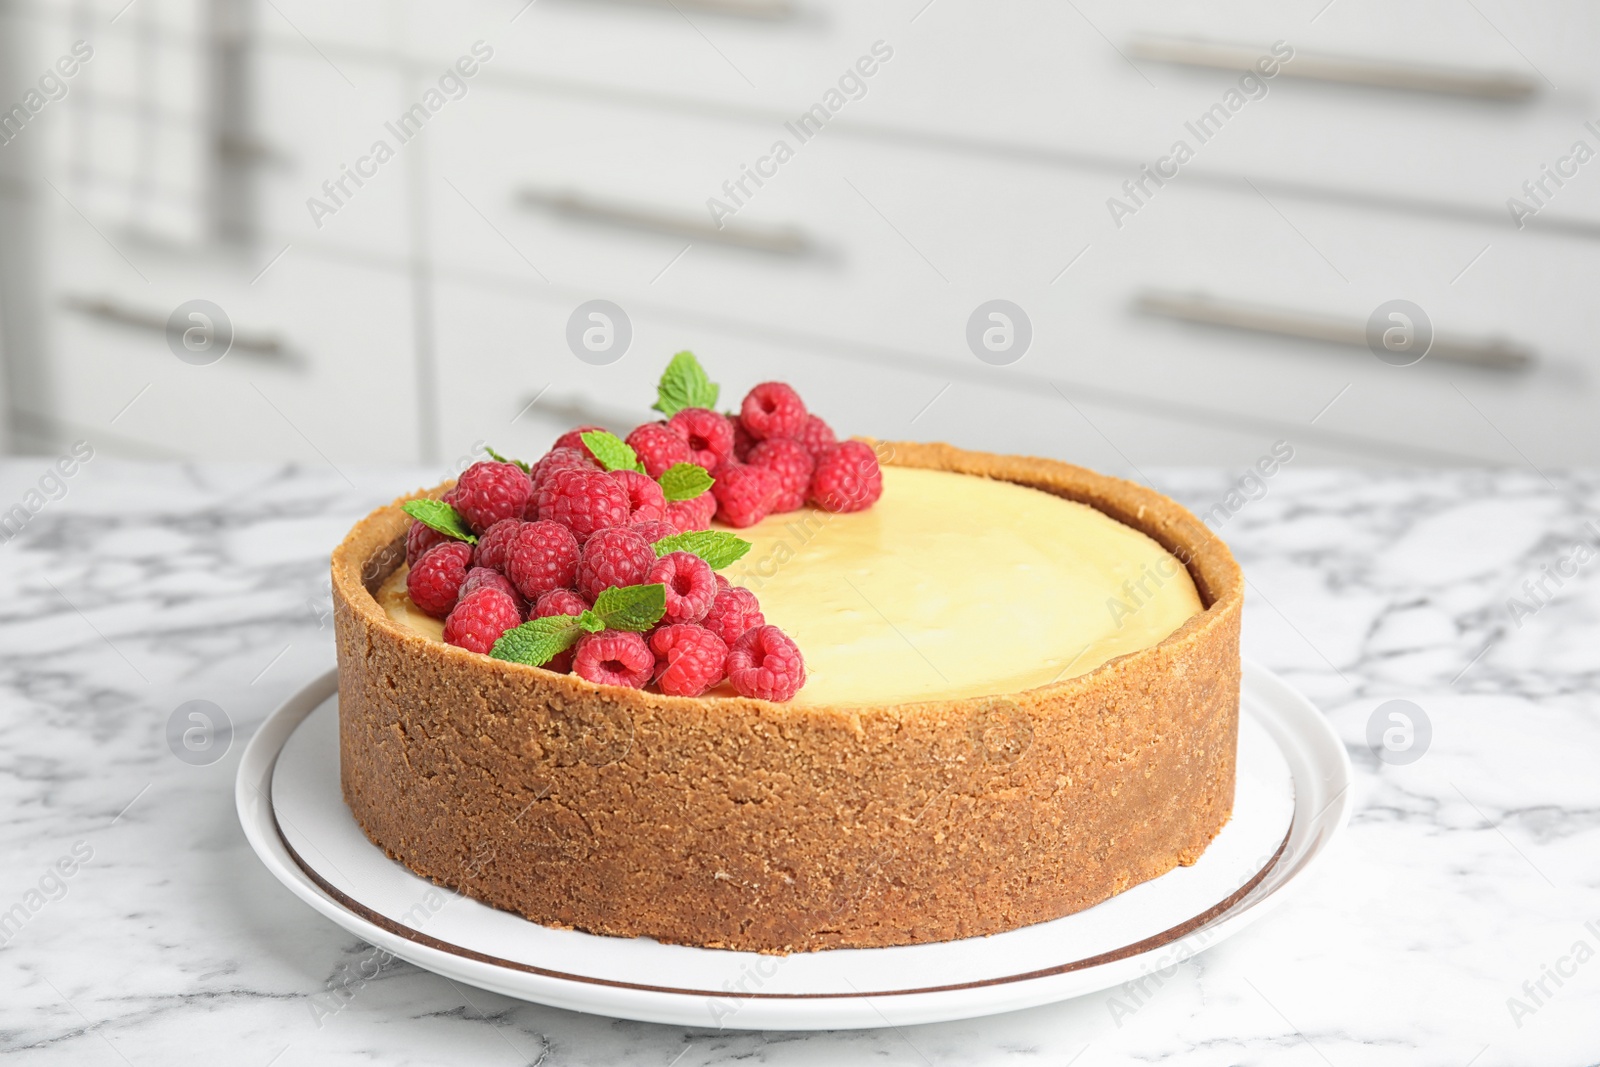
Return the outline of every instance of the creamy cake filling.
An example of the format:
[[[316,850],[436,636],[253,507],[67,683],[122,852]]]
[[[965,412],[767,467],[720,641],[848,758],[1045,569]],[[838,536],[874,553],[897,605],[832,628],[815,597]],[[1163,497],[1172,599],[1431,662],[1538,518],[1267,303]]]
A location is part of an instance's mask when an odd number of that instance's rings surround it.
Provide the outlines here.
[[[811,510],[780,515],[737,533],[755,547],[722,574],[756,593],[766,620],[790,634],[806,658],[807,681],[791,704],[885,704],[1006,694],[1087,673],[1107,661],[1157,644],[1203,608],[1193,583],[1183,564],[1148,536],[1092,508],[1014,483],[933,470],[885,467],[883,497],[868,511],[840,515]],[[380,588],[377,600],[392,619],[432,639],[441,640],[442,623],[419,612],[406,596],[404,567]]]

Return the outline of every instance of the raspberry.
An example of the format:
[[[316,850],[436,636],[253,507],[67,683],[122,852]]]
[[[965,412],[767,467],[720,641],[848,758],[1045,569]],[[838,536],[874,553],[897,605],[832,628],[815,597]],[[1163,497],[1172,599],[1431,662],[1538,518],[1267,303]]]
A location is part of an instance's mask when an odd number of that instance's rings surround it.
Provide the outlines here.
[[[779,477],[774,471],[763,467],[735,464],[726,464],[716,472],[716,482],[711,489],[717,504],[716,518],[728,525],[737,528],[747,527],[759,522],[772,512],[774,504],[783,491]]]
[[[786,438],[798,436],[805,425],[807,413],[804,403],[794,389],[784,383],[767,382],[756,385],[746,396],[741,404],[740,421],[746,430],[756,439]]]
[[[480,536],[474,550],[473,563],[475,567],[492,568],[503,572],[505,564],[507,550],[521,523],[520,518],[510,518],[501,520],[490,527]]]
[[[583,545],[576,573],[576,590],[591,602],[601,591],[613,587],[643,584],[658,559],[649,544],[639,533],[625,527],[614,527],[597,532]]]
[[[734,441],[732,458],[740,462],[747,462],[750,450],[757,443],[757,439],[753,437],[739,418],[731,419],[734,431]]]
[[[671,624],[655,630],[649,638],[649,646],[656,657],[655,680],[662,693],[681,696],[699,696],[723,679],[728,646],[717,636],[703,627],[691,624]]]
[[[484,654],[489,653],[500,636],[507,630],[520,624],[522,620],[521,611],[512,596],[496,588],[483,586],[470,593],[463,595],[445,620],[443,638],[446,643]],[[497,572],[487,571],[498,579],[505,581]]]
[[[506,576],[525,598],[532,600],[553,589],[572,586],[575,577],[579,555],[579,546],[571,531],[559,523],[541,520],[522,524],[508,548],[505,569]]]
[[[655,658],[641,634],[609,630],[581,637],[574,651],[573,672],[594,683],[641,688],[649,681],[655,666]]]
[[[805,684],[804,660],[793,641],[776,626],[762,625],[750,629],[735,642],[729,652],[726,665],[729,680],[740,695],[770,701],[787,701]]]
[[[598,469],[585,450],[562,448],[552,450],[533,465],[530,474],[530,482],[533,488],[533,493],[523,516],[530,521],[539,517],[539,509],[545,505],[549,484],[557,471],[575,469]]]
[[[749,464],[771,470],[779,477],[780,491],[771,509],[775,512],[786,512],[798,510],[804,506],[815,462],[801,442],[795,439],[773,438],[758,443],[749,453]]]
[[[492,588],[504,593],[513,598],[519,612],[524,610],[523,598],[512,583],[500,571],[487,567],[474,565],[468,570],[466,578],[460,588],[458,596],[462,601],[472,593],[482,588]]]
[[[549,591],[539,597],[529,616],[530,620],[558,615],[578,615],[592,607],[590,603],[571,589],[561,588]]]
[[[594,470],[564,470],[553,474],[540,501],[540,517],[566,525],[580,543],[598,530],[613,526],[626,525],[629,520],[629,503],[627,493],[620,482],[605,472]]]
[[[408,530],[406,540],[406,559],[408,566],[414,566],[417,560],[429,549],[436,545],[454,540],[448,535],[435,530],[420,522],[414,520]]]
[[[728,579],[721,574],[717,574],[716,579],[719,594],[728,591],[732,586]]]
[[[729,419],[715,412],[702,408],[684,408],[671,417],[667,425],[687,442],[691,452],[691,462],[712,471],[732,454],[734,439],[732,424]]]
[[[697,622],[705,617],[718,593],[714,573],[706,562],[694,554],[682,551],[673,551],[655,561],[648,571],[646,582],[664,584],[666,604],[662,622],[668,624]]]
[[[743,587],[731,587],[719,591],[710,609],[701,624],[731,647],[750,629],[764,625],[765,621],[755,594]]]
[[[877,458],[870,447],[858,441],[845,441],[826,451],[818,461],[810,484],[810,499],[819,507],[830,512],[851,512],[863,510],[878,500],[882,492],[882,477]]]
[[[815,461],[831,447],[837,443],[835,433],[828,424],[815,414],[807,416],[805,424],[797,438]]]
[[[552,451],[559,449],[571,449],[579,452],[588,459],[593,460],[593,455],[582,440],[582,435],[587,432],[605,432],[605,428],[590,424],[578,427],[560,436],[552,446]]]
[[[626,443],[633,448],[650,478],[659,478],[663,472],[676,464],[693,462],[692,454],[685,437],[662,422],[641,424],[626,439]]]
[[[666,537],[673,536],[681,532],[667,521],[657,520],[655,521],[636,522],[630,523],[628,528],[640,534],[648,544],[652,544]]]
[[[447,498],[475,533],[482,533],[495,523],[506,518],[521,518],[532,491],[530,477],[514,464],[494,462],[478,462],[463,472]]]
[[[650,477],[633,470],[616,470],[611,475],[623,488],[628,500],[631,522],[660,521],[665,515],[666,500],[661,486]]]
[[[668,502],[666,506],[666,521],[674,527],[676,532],[686,532],[708,529],[716,510],[716,499],[711,489],[699,496],[686,500]]]
[[[461,586],[465,580],[472,553],[472,546],[462,541],[451,540],[428,549],[407,574],[407,590],[413,603],[426,614],[441,619],[445,618],[456,604]]]
[[[529,620],[559,615],[579,615],[591,605],[572,590],[562,588],[550,591],[540,597],[529,615]],[[545,664],[546,669],[559,673],[569,673],[573,662],[573,650],[569,649],[558,654]]]

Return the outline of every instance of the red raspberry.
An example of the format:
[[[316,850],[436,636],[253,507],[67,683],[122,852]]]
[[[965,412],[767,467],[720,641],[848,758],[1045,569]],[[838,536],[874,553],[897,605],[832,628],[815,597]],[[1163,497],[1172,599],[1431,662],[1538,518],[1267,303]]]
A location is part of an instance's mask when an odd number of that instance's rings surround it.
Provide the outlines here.
[[[716,577],[719,594],[732,588],[731,582],[721,574],[717,574]]]
[[[420,557],[407,576],[407,591],[414,604],[425,613],[436,618],[445,619],[456,604],[461,586],[465,580],[472,553],[472,546],[462,541],[451,540],[432,547]]]
[[[447,498],[475,533],[482,533],[495,523],[506,518],[521,518],[532,491],[529,476],[513,463],[478,462],[464,471]]]
[[[443,630],[443,638],[446,643],[484,654],[489,653],[500,636],[507,630],[519,625],[522,620],[521,611],[512,596],[496,588],[484,586],[462,596],[446,619]],[[503,581],[503,577],[492,571],[488,572]]]
[[[659,521],[633,522],[628,528],[640,534],[650,545],[664,538],[676,535],[680,531],[670,523],[666,521]]]
[[[750,629],[735,642],[729,652],[726,665],[729,680],[740,695],[770,701],[788,701],[804,685],[805,677],[803,658],[793,641],[776,626],[762,625]]]
[[[838,441],[831,427],[819,417],[813,414],[808,416],[804,426],[797,438],[805,447],[815,461]]]
[[[666,604],[662,622],[668,624],[697,622],[705,617],[718,593],[714,573],[706,562],[694,554],[682,551],[674,551],[656,560],[648,572],[647,583],[664,583]]]
[[[523,599],[513,584],[500,571],[487,567],[474,565],[470,568],[458,594],[459,598],[463,599],[480,588],[494,588],[514,598],[520,612],[524,608]]]
[[[810,484],[810,498],[818,507],[831,512],[852,512],[866,509],[878,500],[882,492],[882,477],[877,458],[870,447],[859,441],[845,441],[826,451],[818,461]]]
[[[712,490],[708,490],[699,496],[686,500],[669,502],[666,506],[666,521],[675,527],[676,532],[686,532],[708,529],[716,510],[717,504]]]
[[[742,421],[738,418],[731,418],[734,431],[734,442],[732,458],[740,462],[747,462],[749,453],[757,441],[744,426]]]
[[[796,391],[785,383],[767,382],[756,385],[746,396],[741,404],[740,421],[746,430],[756,439],[786,438],[798,436],[806,424],[807,409]]]
[[[611,471],[613,478],[621,484],[627,496],[630,511],[629,522],[640,522],[661,520],[665,514],[666,500],[661,486],[653,479],[636,471],[628,470]]]
[[[701,626],[681,623],[661,627],[650,634],[649,645],[656,657],[655,680],[662,693],[681,696],[698,696],[719,683],[724,676],[727,646],[719,637]]]
[[[473,563],[475,567],[484,567],[504,571],[507,550],[521,524],[521,518],[508,518],[495,523],[480,536],[474,550]]]
[[[576,575],[576,590],[591,602],[603,590],[614,587],[643,584],[657,560],[655,553],[642,535],[626,527],[613,527],[598,532],[589,538],[582,548]]]
[[[599,469],[585,450],[562,448],[552,450],[533,465],[530,474],[530,482],[533,488],[533,492],[523,517],[531,521],[539,517],[539,509],[546,504],[553,475],[561,470],[580,469]]]
[[[593,605],[571,589],[562,588],[552,590],[540,596],[529,614],[529,620],[557,615],[579,615]]]
[[[525,598],[532,600],[553,589],[572,586],[575,577],[579,555],[579,546],[571,531],[559,523],[541,520],[521,524],[507,551],[505,574]]]
[[[712,488],[717,504],[716,518],[728,525],[737,528],[747,527],[759,522],[770,514],[783,490],[778,474],[768,468],[746,465],[726,464],[715,473],[716,481]]]
[[[578,427],[560,436],[552,446],[552,451],[559,449],[570,449],[578,451],[588,459],[594,459],[593,455],[582,440],[582,434],[589,432],[606,432],[604,427],[590,424]]]
[[[655,666],[655,659],[642,635],[630,632],[609,630],[581,637],[574,651],[573,672],[594,683],[641,688],[649,681]]]
[[[673,415],[667,425],[686,441],[691,451],[691,461],[711,472],[732,454],[734,439],[732,423],[726,417],[704,408],[686,408]]]
[[[626,439],[626,443],[633,448],[651,478],[659,478],[664,471],[677,464],[693,462],[692,453],[684,436],[661,421],[639,425]]]
[[[593,470],[564,470],[554,474],[546,488],[547,496],[540,500],[540,513],[543,519],[555,521],[567,526],[580,543],[600,529],[628,524],[629,518],[629,502],[627,493],[620,482],[606,472]]]
[[[749,452],[750,465],[767,468],[778,475],[780,491],[771,510],[778,513],[798,510],[804,506],[815,463],[802,443],[795,439],[773,438],[761,442]]]
[[[731,587],[720,590],[701,624],[731,646],[752,628],[764,625],[765,621],[755,594],[745,587]]]
[[[406,533],[406,559],[408,566],[414,566],[417,560],[429,549],[438,544],[449,542],[456,539],[414,520]]]
[[[560,615],[578,616],[592,605],[570,589],[551,590],[541,596],[529,614],[529,620]],[[573,650],[569,649],[558,654],[545,664],[546,669],[559,673],[569,673],[573,662]]]

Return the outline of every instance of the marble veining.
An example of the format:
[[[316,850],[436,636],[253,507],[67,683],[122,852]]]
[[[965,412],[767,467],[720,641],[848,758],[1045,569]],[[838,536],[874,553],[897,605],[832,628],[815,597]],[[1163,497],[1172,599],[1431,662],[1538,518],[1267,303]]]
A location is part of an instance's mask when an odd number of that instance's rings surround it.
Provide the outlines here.
[[[242,746],[272,707],[333,661],[325,557],[350,523],[403,488],[439,480],[428,470],[138,464],[99,457],[0,548],[0,676],[5,728],[0,734],[0,826],[6,860],[0,882],[0,1048],[25,1063],[472,1063],[646,1065],[884,1063],[902,1064],[1187,1062],[1213,1064],[1594,1064],[1600,1055],[1600,563],[1572,561],[1573,546],[1597,541],[1600,474],[1499,471],[1388,473],[1286,467],[1219,524],[1249,576],[1245,651],[1306,692],[1343,736],[1357,768],[1354,823],[1328,864],[1266,920],[1156,981],[1011,1015],[941,1025],[818,1034],[714,1032],[611,1020],[516,1002],[388,959],[303,907],[255,861],[235,820],[231,786]],[[220,706],[235,732],[225,757],[196,766],[168,747],[168,717],[192,699]],[[1421,707],[1433,734],[1419,759],[1384,762],[1367,743],[1369,717],[1394,698]],[[1234,471],[1148,471],[1154,484],[1204,514],[1237,484]],[[15,501],[36,481],[45,461],[0,462],[0,500]]]

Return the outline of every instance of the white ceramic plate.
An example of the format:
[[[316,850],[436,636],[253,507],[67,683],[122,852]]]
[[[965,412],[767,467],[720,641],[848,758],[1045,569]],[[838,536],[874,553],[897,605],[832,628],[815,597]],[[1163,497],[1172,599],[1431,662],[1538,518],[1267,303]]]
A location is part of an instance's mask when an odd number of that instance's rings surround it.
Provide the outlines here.
[[[522,999],[610,1016],[699,1027],[802,1030],[905,1025],[980,1016],[1053,1002],[1107,988],[1168,966],[1220,941],[1263,914],[1327,847],[1348,820],[1350,765],[1343,746],[1314,706],[1267,670],[1245,663],[1234,816],[1194,867],[1177,869],[1078,914],[998,935],[920,946],[803,953],[782,957],[671,945],[547,928],[450,892],[412,874],[369,841],[343,802],[338,781],[337,674],[332,671],[310,684],[267,719],[244,753],[236,785],[236,801],[246,837],[271,872],[314,909],[376,947],[448,977]]]

